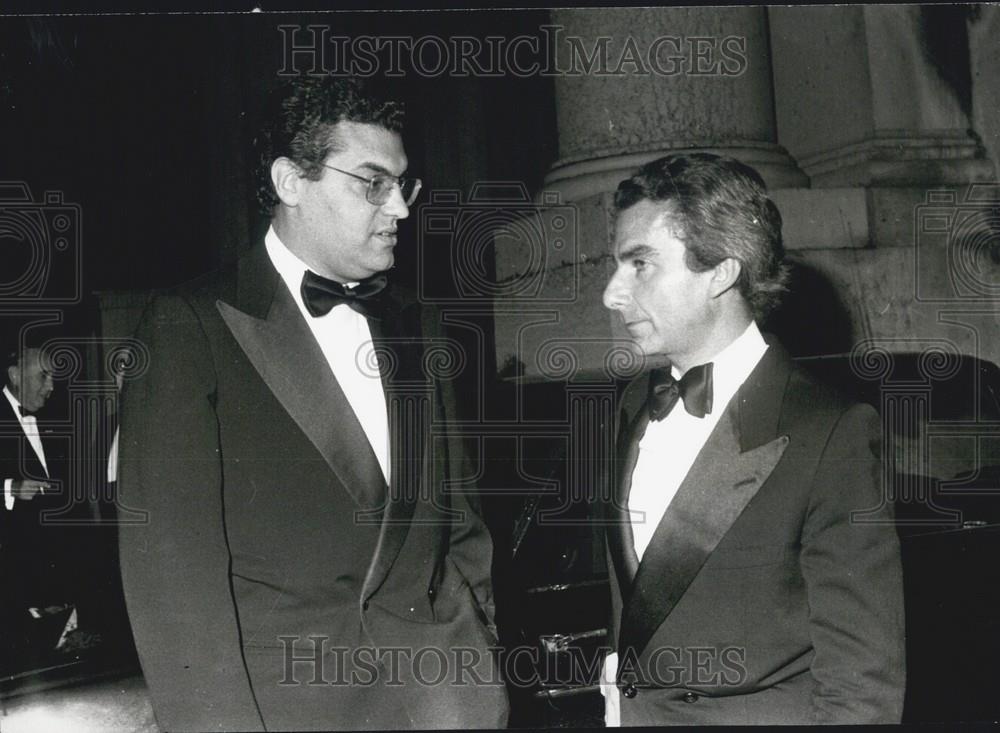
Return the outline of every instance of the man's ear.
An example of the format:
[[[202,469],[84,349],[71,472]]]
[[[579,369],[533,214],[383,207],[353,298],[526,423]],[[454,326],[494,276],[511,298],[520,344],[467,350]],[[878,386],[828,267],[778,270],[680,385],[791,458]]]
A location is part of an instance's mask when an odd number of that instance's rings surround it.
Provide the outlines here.
[[[710,284],[710,295],[717,298],[737,285],[742,270],[742,266],[740,262],[733,258],[727,258],[716,265],[713,272]]]
[[[303,178],[301,169],[287,157],[278,157],[272,164],[270,172],[272,184],[277,195],[283,204],[290,206],[298,206],[302,188]]]
[[[9,365],[6,371],[7,383],[13,393],[17,396],[17,393],[19,381],[19,364]]]

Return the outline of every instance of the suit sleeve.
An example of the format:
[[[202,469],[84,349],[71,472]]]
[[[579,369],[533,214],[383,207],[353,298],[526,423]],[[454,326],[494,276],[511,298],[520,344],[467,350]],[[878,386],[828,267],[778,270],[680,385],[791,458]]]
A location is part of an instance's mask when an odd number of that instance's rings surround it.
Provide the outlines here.
[[[214,407],[215,375],[210,349],[198,317],[184,300],[173,298],[156,300],[144,317],[136,337],[150,349],[148,370],[125,388],[121,418],[119,490],[122,504],[147,514],[144,523],[120,528],[120,551],[123,585],[134,637],[158,722],[166,730],[264,730],[242,655],[240,631],[229,575],[230,558],[224,520],[220,440]]]
[[[463,521],[455,521],[452,526],[449,555],[467,581],[483,615],[483,620],[496,636],[495,606],[492,583],[492,567],[493,545],[490,534],[481,517],[481,509],[477,497],[464,493],[453,495],[452,508],[463,514]]]
[[[483,616],[483,620],[495,636],[496,632],[495,606],[492,579],[493,540],[482,516],[482,505],[474,488],[468,488],[468,482],[462,482],[466,488],[448,490],[451,509],[461,514],[461,519],[453,520],[450,533],[448,557],[454,562],[468,583]],[[476,476],[477,472],[470,455],[469,442],[454,427],[459,424],[454,378],[438,379],[439,396],[444,422],[448,429],[447,445],[448,457],[446,473],[451,482],[466,478]],[[424,308],[424,332],[441,338],[444,334],[440,322],[440,312],[432,308]]]
[[[20,427],[5,397],[0,396],[0,424],[0,428],[3,434],[0,438],[0,478],[3,482],[4,504],[0,511],[12,511],[16,501],[13,495],[13,482],[23,478],[19,458]]]
[[[899,542],[892,521],[891,502],[881,489],[880,426],[875,410],[866,405],[855,405],[842,414],[825,445],[814,479],[809,510],[803,531],[801,560],[809,606],[809,626],[815,653],[811,670],[819,685],[812,704],[818,723],[892,723],[900,721],[905,681],[903,600]]]

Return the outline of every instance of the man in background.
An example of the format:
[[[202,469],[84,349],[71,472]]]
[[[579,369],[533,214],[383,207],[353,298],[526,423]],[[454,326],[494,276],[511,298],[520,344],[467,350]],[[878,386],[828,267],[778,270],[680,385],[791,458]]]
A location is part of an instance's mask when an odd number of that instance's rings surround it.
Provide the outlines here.
[[[53,650],[69,611],[68,528],[51,524],[66,508],[65,484],[61,479],[63,459],[58,444],[38,421],[37,413],[43,408],[54,390],[51,367],[38,346],[28,346],[21,349],[5,349],[3,398],[0,402],[0,478],[3,482],[3,506],[0,510],[0,594],[0,637],[4,638],[2,663],[9,671],[26,668],[37,655]]]

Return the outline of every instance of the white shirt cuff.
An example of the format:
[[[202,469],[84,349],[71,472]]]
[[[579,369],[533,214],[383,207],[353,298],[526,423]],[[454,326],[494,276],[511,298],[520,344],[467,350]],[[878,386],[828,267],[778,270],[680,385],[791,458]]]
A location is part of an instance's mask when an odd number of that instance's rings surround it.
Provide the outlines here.
[[[603,669],[600,688],[605,700],[605,727],[621,727],[620,704],[620,693],[615,681],[618,663],[618,653],[611,653],[606,656]]]
[[[4,504],[7,511],[13,510],[14,505],[14,497],[12,491],[12,487],[13,479],[4,479]]]

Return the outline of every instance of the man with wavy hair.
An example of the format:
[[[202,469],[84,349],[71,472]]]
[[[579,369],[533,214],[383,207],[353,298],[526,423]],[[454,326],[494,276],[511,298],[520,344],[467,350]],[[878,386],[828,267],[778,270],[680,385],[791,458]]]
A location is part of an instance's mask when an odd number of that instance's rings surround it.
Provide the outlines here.
[[[489,647],[495,644],[490,576],[491,542],[471,496],[457,490],[471,476],[461,442],[444,428],[454,420],[455,401],[446,375],[434,372],[428,346],[443,343],[438,314],[388,282],[400,220],[407,217],[421,182],[407,176],[400,104],[378,98],[355,79],[326,77],[293,81],[281,91],[259,143],[261,200],[271,218],[270,230],[230,271],[205,278],[153,302],[138,333],[150,351],[150,370],[125,388],[121,435],[119,488],[124,505],[148,512],[148,524],[121,531],[122,574],[130,619],[157,720],[167,730],[296,730],[500,727],[506,722],[507,698]]]
[[[905,678],[900,557],[890,509],[880,489],[880,427],[875,410],[848,399],[799,370],[778,342],[761,334],[756,323],[776,305],[786,279],[780,215],[757,172],[736,160],[705,153],[669,156],[649,163],[619,185],[615,198],[614,273],[604,292],[604,304],[619,314],[638,354],[669,360],[670,367],[652,370],[631,384],[623,397],[613,494],[607,503],[607,546],[612,579],[611,653],[605,666],[606,721],[610,725],[838,723],[899,722]]]

